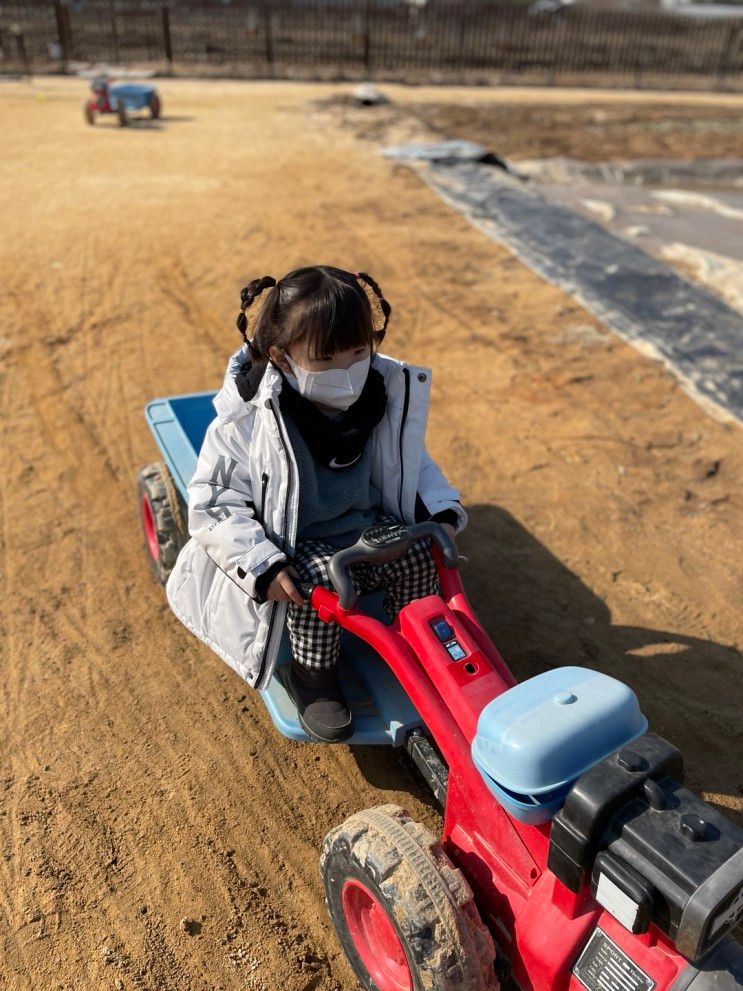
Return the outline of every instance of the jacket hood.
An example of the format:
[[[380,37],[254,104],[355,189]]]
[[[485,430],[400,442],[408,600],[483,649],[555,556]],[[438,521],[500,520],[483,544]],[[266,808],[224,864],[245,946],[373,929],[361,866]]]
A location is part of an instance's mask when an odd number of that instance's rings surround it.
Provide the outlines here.
[[[239,367],[235,376],[235,383],[242,398],[245,402],[252,401],[258,391],[263,377],[266,371],[267,366],[256,362],[252,358],[250,353],[244,363]]]
[[[245,343],[229,357],[222,387],[213,398],[213,404],[221,422],[227,423],[246,415],[251,411],[251,406],[264,405],[268,406],[271,398],[279,393],[281,388],[281,376],[272,364],[268,364],[260,374],[252,377],[251,384],[253,391],[252,396],[246,400],[241,394],[236,378],[245,365],[251,363],[250,343]]]
[[[278,396],[281,390],[283,379],[277,368],[270,362],[262,369],[251,364],[250,342],[246,342],[229,357],[222,387],[213,398],[213,404],[221,422],[227,423],[246,415],[256,406],[269,406],[272,399]],[[431,370],[425,366],[413,365],[378,352],[373,357],[374,365],[384,375],[386,387],[390,385],[391,380],[401,376],[403,368],[409,369],[410,373],[418,375],[420,381],[430,380]],[[397,390],[388,390],[388,400],[393,402]]]

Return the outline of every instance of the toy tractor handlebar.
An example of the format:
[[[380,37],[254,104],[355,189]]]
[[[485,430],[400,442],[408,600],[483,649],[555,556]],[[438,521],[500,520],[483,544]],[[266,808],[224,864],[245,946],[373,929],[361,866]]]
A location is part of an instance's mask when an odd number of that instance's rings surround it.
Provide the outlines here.
[[[348,569],[351,565],[365,561],[384,563],[403,557],[415,541],[428,537],[432,538],[440,549],[444,565],[449,568],[456,568],[460,560],[466,560],[458,551],[456,544],[442,525],[433,521],[425,521],[417,524],[373,524],[364,530],[355,544],[337,551],[328,561],[328,571],[332,586],[338,595],[339,607],[347,610],[355,607],[358,597]],[[310,601],[315,585],[290,575],[294,585],[306,600]]]
[[[328,570],[332,585],[338,594],[340,608],[351,609],[355,606],[358,597],[349,572],[350,565],[364,561],[384,563],[403,557],[415,541],[429,536],[439,545],[445,567],[454,568],[458,565],[459,555],[454,541],[442,525],[432,520],[410,525],[396,524],[392,525],[376,524],[365,529],[356,543],[335,553],[328,562]]]

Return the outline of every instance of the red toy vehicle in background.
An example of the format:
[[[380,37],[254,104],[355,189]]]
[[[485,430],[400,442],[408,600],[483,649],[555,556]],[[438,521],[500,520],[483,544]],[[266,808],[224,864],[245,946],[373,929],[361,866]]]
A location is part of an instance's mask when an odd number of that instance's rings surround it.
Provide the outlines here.
[[[156,87],[151,84],[131,82],[112,83],[110,75],[98,75],[91,80],[91,95],[84,105],[84,117],[88,124],[94,125],[98,114],[117,114],[120,125],[125,126],[129,120],[129,112],[148,109],[150,117],[154,119],[160,117],[162,109],[162,102]]]
[[[397,805],[383,805],[354,814],[326,835],[319,863],[328,911],[350,962],[365,991],[495,991],[508,975],[524,991],[742,991],[743,949],[730,934],[743,914],[743,831],[682,785],[683,763],[679,750],[650,731],[632,689],[615,679],[583,667],[557,667],[518,684],[472,609],[461,582],[458,549],[444,528],[430,521],[416,524],[368,527],[356,543],[335,553],[327,565],[333,588],[299,586],[322,620],[342,626],[340,677],[354,715],[355,734],[346,743],[403,746],[445,810],[441,840]],[[214,416],[213,391],[152,400],[144,412],[165,461],[143,466],[137,477],[137,497],[146,551],[155,579],[165,585],[187,536],[187,488],[207,426]],[[356,562],[393,562],[424,536],[430,538],[442,593],[414,599],[390,623],[369,595],[358,598],[349,571]],[[277,729],[293,740],[308,741],[281,675],[291,656],[284,628],[276,668],[263,672],[257,687]],[[287,604],[274,602],[272,616],[281,626]]]

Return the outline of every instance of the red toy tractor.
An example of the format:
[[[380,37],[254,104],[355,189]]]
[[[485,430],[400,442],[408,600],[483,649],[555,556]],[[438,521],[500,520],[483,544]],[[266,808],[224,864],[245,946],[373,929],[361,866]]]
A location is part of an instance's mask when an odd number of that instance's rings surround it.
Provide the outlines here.
[[[335,591],[315,586],[310,602],[324,620],[340,624],[372,645],[392,669],[421,716],[425,729],[408,747],[445,809],[442,841],[396,806],[385,805],[355,814],[325,837],[320,864],[329,912],[353,968],[366,991],[492,991],[507,973],[525,991],[731,991],[743,987],[743,948],[728,935],[743,913],[743,831],[678,783],[684,770],[680,753],[669,743],[650,732],[632,691],[614,679],[584,668],[559,667],[518,685],[472,611],[458,574],[456,548],[437,524],[425,523],[403,528],[370,528],[353,547],[337,552],[329,567]],[[424,534],[431,535],[443,594],[414,600],[388,626],[359,610],[347,567],[357,560],[391,560]]]
[[[154,119],[160,117],[162,109],[161,99],[155,86],[148,84],[131,82],[112,84],[109,76],[101,75],[91,79],[91,95],[84,105],[84,118],[88,124],[93,125],[100,114],[116,114],[121,125],[125,126],[129,121],[129,112],[148,109],[150,117]]]
[[[373,526],[329,561],[332,588],[301,588],[323,620],[341,625],[344,690],[354,711],[354,743],[404,746],[445,810],[441,840],[395,805],[384,805],[354,814],[325,837],[320,865],[329,913],[351,964],[365,991],[497,991],[500,980],[511,979],[524,991],[737,991],[743,989],[743,949],[730,934],[743,914],[743,831],[682,785],[683,763],[678,749],[650,731],[633,692],[616,679],[582,667],[558,667],[518,684],[471,608],[460,579],[458,550],[444,528],[430,521],[407,526]],[[206,428],[213,416],[212,392],[152,400],[145,415],[166,461],[145,466],[139,473],[137,494],[147,555],[157,581],[166,584],[186,534],[187,487]],[[412,541],[430,537],[442,594],[414,599],[389,623],[358,598],[348,570],[359,561],[390,562],[406,553]],[[259,689],[276,727],[291,739],[309,741],[280,677],[291,655],[285,643],[274,671],[267,671]]]

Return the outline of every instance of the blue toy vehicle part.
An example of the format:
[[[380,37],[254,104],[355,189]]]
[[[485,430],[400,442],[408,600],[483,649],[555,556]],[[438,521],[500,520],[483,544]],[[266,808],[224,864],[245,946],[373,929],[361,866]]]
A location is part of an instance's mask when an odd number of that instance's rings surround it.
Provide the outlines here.
[[[409,731],[422,725],[421,717],[388,665],[368,643],[346,630],[341,631],[341,655],[338,671],[342,688],[353,715],[354,734],[343,743],[350,744],[405,746]],[[296,708],[277,675],[280,668],[291,661],[291,652],[286,628],[280,646],[274,674],[268,686],[260,692],[276,727],[288,738],[307,742],[309,738],[299,723]],[[382,608],[382,593],[378,591],[362,595],[364,611],[385,623],[389,623]]]
[[[206,392],[154,399],[145,406],[145,418],[162,453],[183,501],[187,504],[187,486],[195,470],[198,456],[207,428],[216,415],[212,400],[216,392]]]
[[[109,102],[114,111],[121,101],[127,109],[138,110],[149,107],[151,98],[156,92],[156,88],[152,85],[137,83],[122,83],[109,86]]]
[[[648,724],[631,689],[614,678],[580,667],[561,667],[544,673],[513,687],[488,703],[481,711],[471,749],[472,759],[498,801],[515,817],[530,824],[548,821],[562,805],[571,786],[581,774],[613,752],[646,732]]]

